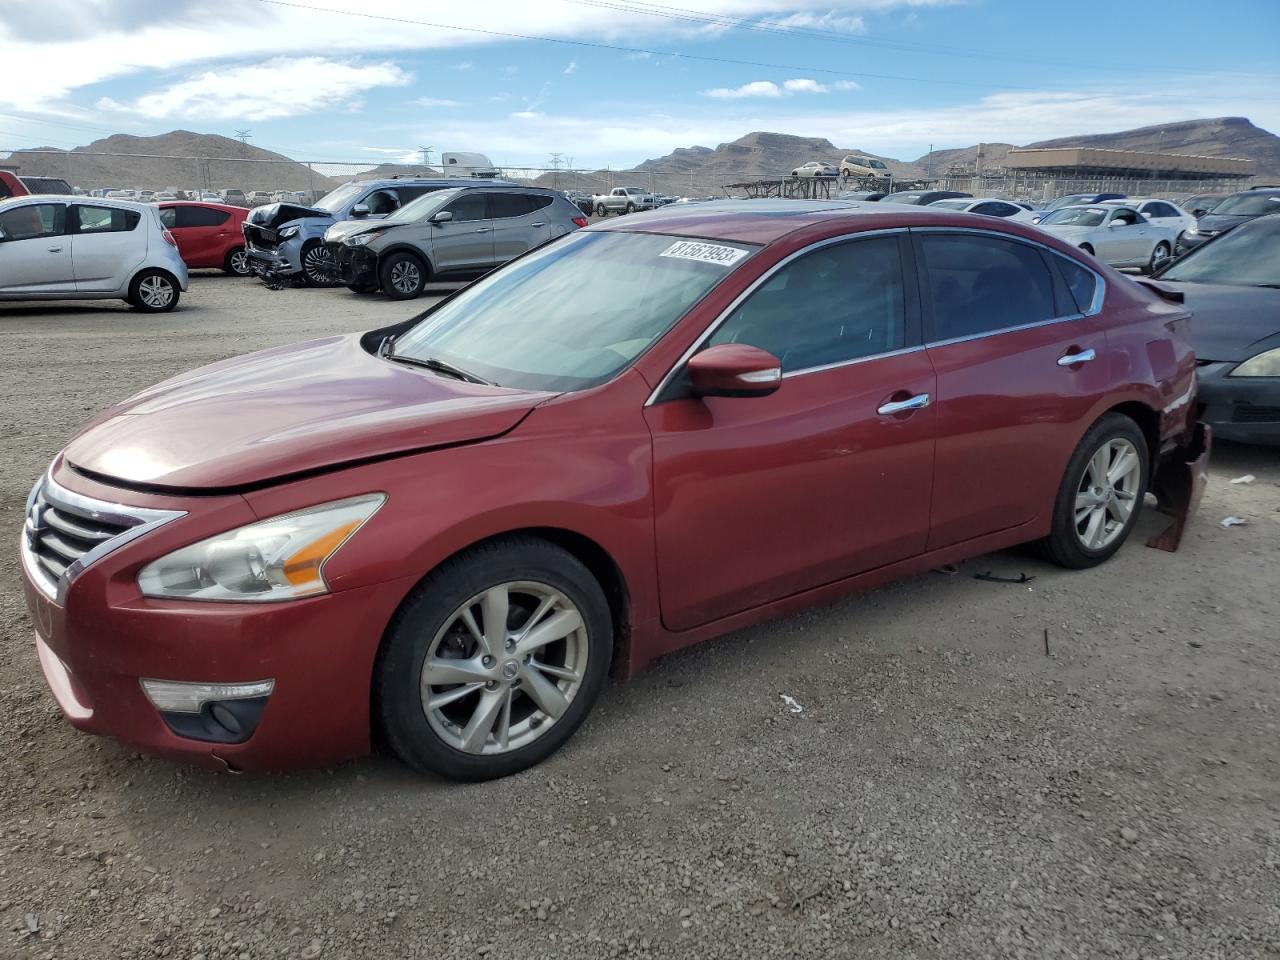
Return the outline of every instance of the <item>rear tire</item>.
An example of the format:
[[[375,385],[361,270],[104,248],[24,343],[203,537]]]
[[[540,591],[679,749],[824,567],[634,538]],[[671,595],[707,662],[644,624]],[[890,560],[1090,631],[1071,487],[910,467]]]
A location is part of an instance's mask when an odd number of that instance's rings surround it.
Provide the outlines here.
[[[1055,502],[1050,535],[1039,543],[1042,554],[1056,564],[1071,569],[1085,569],[1102,563],[1120,549],[1129,536],[1140,512],[1149,480],[1150,459],[1146,438],[1136,422],[1121,413],[1107,413],[1086,432],[1069,461]]]
[[[387,745],[408,767],[458,780],[479,781],[506,776],[540,763],[568,740],[585,718],[604,685],[612,655],[613,635],[609,605],[599,584],[587,568],[567,550],[540,539],[519,536],[475,547],[442,564],[410,593],[388,625],[374,670],[372,697],[374,714]],[[555,627],[547,634],[560,637],[525,654],[518,645],[540,595],[548,604],[538,625]],[[484,622],[488,609],[496,610],[494,626]]]
[[[161,313],[173,310],[178,304],[181,293],[177,280],[168,272],[158,269],[148,269],[140,272],[134,277],[130,285],[127,300],[134,308],[146,313]]]
[[[595,211],[596,215],[602,218],[607,217],[608,211],[604,204],[601,203],[596,206]]]
[[[250,275],[250,270],[247,253],[244,247],[236,247],[229,251],[225,257],[222,269],[229,275],[245,277]]]
[[[425,286],[429,272],[427,265],[417,256],[405,251],[396,251],[384,257],[379,267],[380,288],[386,296],[395,300],[408,300],[420,296]]]
[[[1153,274],[1159,269],[1167,263],[1171,256],[1170,245],[1164,241],[1160,241],[1153,250],[1151,258],[1146,270],[1147,275]]]

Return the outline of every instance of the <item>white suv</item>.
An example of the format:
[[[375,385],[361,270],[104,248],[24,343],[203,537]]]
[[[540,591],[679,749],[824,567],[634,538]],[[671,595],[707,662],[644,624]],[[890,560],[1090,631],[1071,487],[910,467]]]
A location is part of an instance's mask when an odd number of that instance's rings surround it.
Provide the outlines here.
[[[163,227],[156,206],[122,200],[34,195],[0,201],[0,301],[54,299],[122,299],[146,313],[173,310],[188,285],[188,272],[171,233]]]

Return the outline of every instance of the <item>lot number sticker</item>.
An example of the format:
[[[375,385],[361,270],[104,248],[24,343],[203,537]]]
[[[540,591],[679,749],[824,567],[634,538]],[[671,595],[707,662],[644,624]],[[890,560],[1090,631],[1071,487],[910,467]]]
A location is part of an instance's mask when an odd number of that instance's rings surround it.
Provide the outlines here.
[[[671,257],[730,266],[746,255],[748,251],[733,247],[694,241],[677,241],[660,253],[661,257]]]

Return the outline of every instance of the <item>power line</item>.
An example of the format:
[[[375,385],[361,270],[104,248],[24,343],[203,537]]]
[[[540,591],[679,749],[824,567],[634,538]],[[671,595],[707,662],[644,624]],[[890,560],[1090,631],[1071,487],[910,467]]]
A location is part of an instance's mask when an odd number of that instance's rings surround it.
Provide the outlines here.
[[[242,144],[247,145],[249,140],[251,137],[251,131],[247,129],[235,130],[235,139],[239,140]]]

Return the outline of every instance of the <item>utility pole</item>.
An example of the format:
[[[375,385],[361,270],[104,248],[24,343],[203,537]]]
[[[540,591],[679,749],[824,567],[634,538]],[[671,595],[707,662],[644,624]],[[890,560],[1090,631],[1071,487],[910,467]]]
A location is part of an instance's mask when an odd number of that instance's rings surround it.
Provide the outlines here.
[[[251,131],[247,129],[235,131],[235,138],[246,146],[251,138]]]
[[[559,189],[559,171],[564,162],[562,154],[557,152],[550,153],[549,165],[553,172],[553,188]]]
[[[420,146],[418,149],[422,156],[422,163],[424,167],[428,167],[430,164],[429,156],[431,151],[433,150],[433,146]]]
[[[932,154],[934,150],[934,145],[930,143],[928,155],[926,162],[926,180],[932,180]]]

